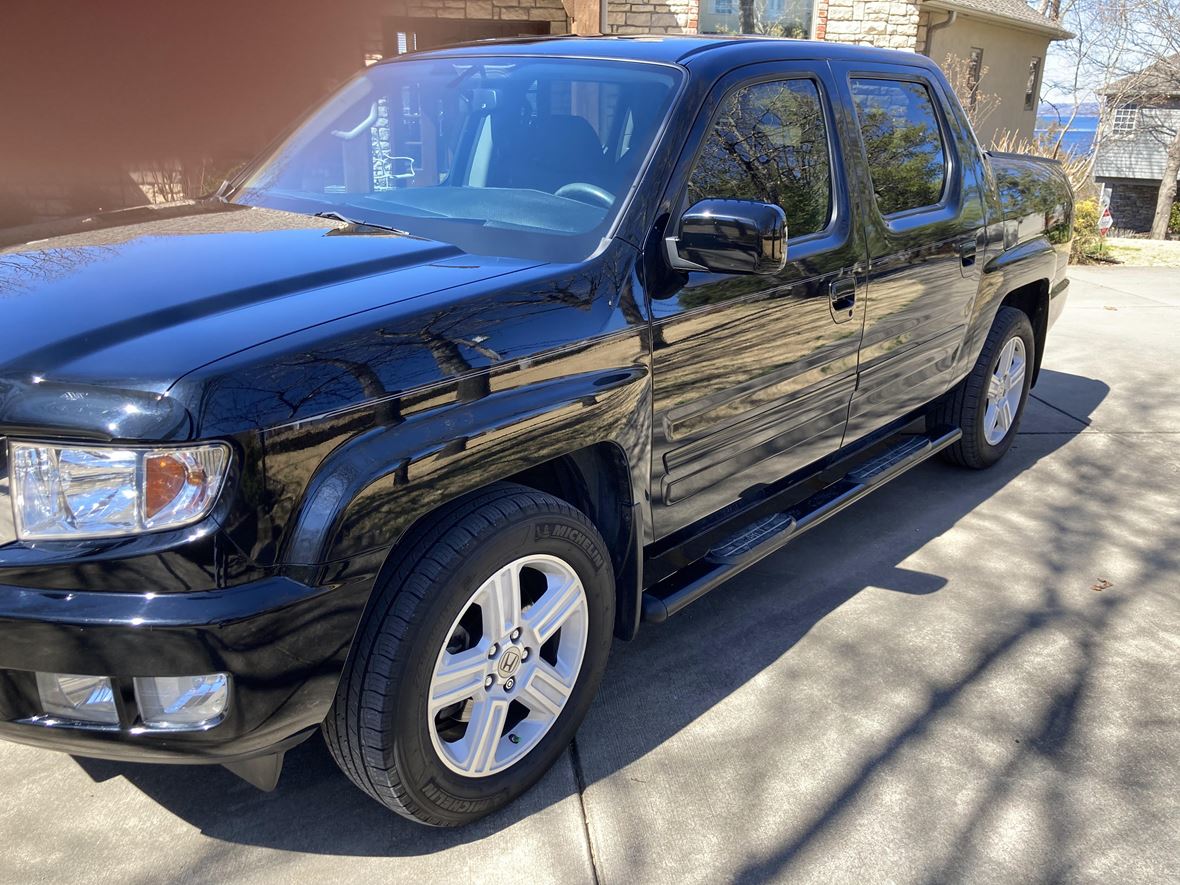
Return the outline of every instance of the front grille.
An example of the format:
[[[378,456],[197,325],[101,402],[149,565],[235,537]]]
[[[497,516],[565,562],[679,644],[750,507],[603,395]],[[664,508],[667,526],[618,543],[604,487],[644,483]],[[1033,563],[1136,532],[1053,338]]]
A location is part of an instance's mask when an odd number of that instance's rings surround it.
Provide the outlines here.
[[[13,542],[16,538],[7,460],[8,456],[8,448],[6,439],[0,437],[0,547]]]

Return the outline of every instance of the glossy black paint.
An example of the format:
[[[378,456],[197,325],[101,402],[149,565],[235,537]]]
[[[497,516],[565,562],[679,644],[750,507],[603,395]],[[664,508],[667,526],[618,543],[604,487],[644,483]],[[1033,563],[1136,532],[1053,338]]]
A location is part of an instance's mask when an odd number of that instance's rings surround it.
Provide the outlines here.
[[[0,735],[89,755],[217,761],[259,753],[321,721],[385,555],[412,526],[444,502],[507,477],[570,476],[613,549],[621,589],[619,635],[630,636],[637,625],[645,559],[686,543],[720,511],[789,475],[802,476],[891,419],[917,410],[968,372],[1000,302],[1016,289],[1044,287],[1046,326],[1063,304],[1071,202],[1060,172],[1043,163],[982,155],[936,67],[916,56],[832,44],[774,40],[569,38],[459,47],[431,52],[440,58],[500,54],[626,58],[680,65],[689,73],[656,153],[612,236],[585,262],[548,263],[466,254],[452,246],[275,210],[234,206],[218,199],[78,220],[35,242],[0,241],[0,314],[10,334],[0,358],[0,436],[133,442],[225,439],[235,449],[234,476],[212,516],[197,528],[118,541],[21,544],[0,517]],[[743,276],[677,270],[668,261],[669,220],[682,216],[686,177],[720,100],[742,83],[805,76],[821,87],[833,170],[833,213],[827,229],[789,242],[786,264],[775,274]],[[847,74],[866,69],[909,72],[934,84],[955,149],[954,192],[937,217],[902,226],[875,216],[848,97]],[[28,675],[36,669],[129,676],[226,670],[235,679],[232,718],[206,733],[169,736],[51,729],[12,722],[36,714]],[[975,264],[962,265],[960,244],[975,237]],[[5,471],[0,468],[0,513],[8,506]]]
[[[197,755],[220,759],[260,752],[322,721],[324,701],[330,701],[348,649],[348,640],[368,594],[368,580],[353,576],[314,588],[278,576],[227,589],[185,593],[61,593],[0,586],[4,607],[0,623],[0,639],[6,661],[19,661],[19,669],[0,672],[0,733],[2,737],[115,758],[186,758]],[[41,714],[29,671],[109,674],[123,679],[120,687],[129,696],[135,674],[181,675],[218,672],[232,673],[231,702],[226,719],[209,731],[186,733],[145,732],[132,703],[124,703],[122,730],[53,728],[22,722]]]
[[[676,266],[716,273],[752,274],[775,274],[782,271],[785,263],[787,234],[785,214],[781,207],[770,204],[736,200],[704,200],[690,207],[681,218],[676,239],[676,252],[683,263]]]
[[[933,206],[885,218],[875,204],[870,183],[865,182],[861,192],[865,205],[869,297],[860,349],[858,388],[851,404],[844,442],[854,441],[913,408],[916,403],[934,400],[959,379],[957,357],[969,343],[964,331],[979,290],[980,249],[986,258],[986,224],[979,171],[981,156],[972,136],[950,112],[952,93],[926,65],[881,65],[858,60],[833,64],[847,108],[853,104],[848,80],[882,78],[919,84],[930,89],[947,154],[946,184],[940,201]],[[867,163],[859,156],[855,165],[865,174]]]
[[[659,224],[648,239],[646,264],[653,314],[654,457],[652,470],[653,532],[656,539],[684,529],[738,499],[755,493],[770,480],[794,472],[839,449],[856,380],[857,356],[866,302],[854,297],[848,310],[833,315],[833,292],[844,298],[862,288],[866,262],[861,211],[846,147],[853,134],[840,104],[830,100],[836,89],[827,63],[791,61],[743,66],[719,79],[703,106],[667,186],[661,211],[673,217],[680,207],[696,154],[726,96],[751,82],[798,77],[814,81],[821,88],[832,160],[834,206],[828,227],[818,233],[788,240],[786,266],[776,275],[747,277],[696,272],[675,275],[662,259]]]

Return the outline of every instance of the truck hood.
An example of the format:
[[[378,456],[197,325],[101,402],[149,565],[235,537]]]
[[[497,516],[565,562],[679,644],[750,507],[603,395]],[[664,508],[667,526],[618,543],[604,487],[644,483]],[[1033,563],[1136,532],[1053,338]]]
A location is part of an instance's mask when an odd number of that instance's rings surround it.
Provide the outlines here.
[[[0,247],[0,326],[6,333],[0,356],[0,426],[28,426],[45,413],[46,401],[78,416],[79,410],[61,404],[87,396],[106,402],[117,391],[146,393],[164,409],[161,397],[184,374],[245,348],[349,315],[536,266],[537,262],[469,256],[450,245],[283,211],[204,201],[195,203],[109,213],[35,232],[41,237]],[[366,285],[349,285],[364,277]]]

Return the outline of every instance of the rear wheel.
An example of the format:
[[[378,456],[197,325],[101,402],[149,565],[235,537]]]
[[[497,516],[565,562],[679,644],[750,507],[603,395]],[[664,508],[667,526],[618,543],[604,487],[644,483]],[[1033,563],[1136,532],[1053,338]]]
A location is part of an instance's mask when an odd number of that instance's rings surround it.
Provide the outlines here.
[[[445,827],[464,824],[506,805],[538,780],[566,748],[590,704],[604,669],[612,634],[614,599],[613,571],[607,548],[589,518],[563,501],[520,486],[501,484],[463,503],[446,507],[402,546],[377,590],[323,729],[338,765],[357,785],[391,809],[421,822]]]
[[[956,426],[962,430],[962,438],[942,453],[946,459],[959,465],[977,469],[989,467],[1001,458],[1013,443],[1028,398],[1035,355],[1035,339],[1030,321],[1025,313],[1015,308],[1003,307],[999,310],[973,371],[944,397],[928,418],[932,424]]]

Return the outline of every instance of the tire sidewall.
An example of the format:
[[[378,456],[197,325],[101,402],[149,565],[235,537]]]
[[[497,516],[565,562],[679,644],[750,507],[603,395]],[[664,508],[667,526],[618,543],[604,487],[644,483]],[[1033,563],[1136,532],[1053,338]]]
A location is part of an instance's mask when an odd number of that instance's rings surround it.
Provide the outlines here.
[[[406,775],[403,782],[415,800],[436,810],[439,817],[469,818],[505,804],[530,787],[549,769],[568,745],[594,697],[608,656],[613,633],[614,593],[613,566],[600,536],[586,523],[561,513],[533,514],[465,545],[458,567],[444,571],[412,629],[400,674],[389,674],[400,688],[388,697],[382,717],[386,733],[393,737],[386,749],[385,765],[393,763]],[[575,687],[556,722],[535,748],[506,770],[485,777],[468,778],[454,772],[441,761],[430,737],[426,699],[435,664],[452,624],[481,583],[511,561],[533,553],[557,556],[574,568],[585,590],[589,618],[587,643]]]
[[[987,465],[993,464],[999,460],[1014,443],[1029,396],[1035,360],[1035,340],[1031,324],[1024,313],[1013,310],[995,340],[997,344],[990,349],[982,363],[982,373],[978,379],[978,407],[971,431],[975,436],[976,449]],[[985,430],[988,386],[998,359],[1008,341],[1014,337],[1020,337],[1025,349],[1026,366],[1022,386],[1021,398],[1010,428],[1002,440],[994,445],[987,441]]]

